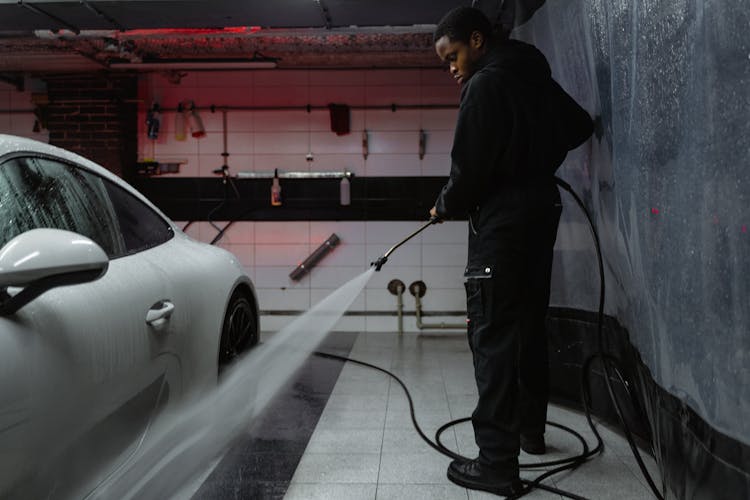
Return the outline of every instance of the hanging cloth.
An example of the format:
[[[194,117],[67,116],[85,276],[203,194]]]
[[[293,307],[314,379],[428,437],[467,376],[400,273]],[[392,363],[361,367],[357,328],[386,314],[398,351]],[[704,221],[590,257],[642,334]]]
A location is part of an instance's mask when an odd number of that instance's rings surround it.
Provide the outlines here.
[[[331,130],[340,136],[348,134],[350,131],[350,109],[348,105],[344,104],[334,104],[332,103],[328,105],[330,112]]]

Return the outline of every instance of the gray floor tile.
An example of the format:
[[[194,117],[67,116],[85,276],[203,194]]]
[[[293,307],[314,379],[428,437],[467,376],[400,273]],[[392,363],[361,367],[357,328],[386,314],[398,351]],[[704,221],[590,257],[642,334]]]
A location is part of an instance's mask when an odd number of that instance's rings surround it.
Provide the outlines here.
[[[536,500],[560,500],[564,497],[541,489],[535,489],[522,497],[523,499]],[[499,498],[503,498],[496,495],[480,491],[468,490],[469,500],[496,500]]]
[[[383,429],[374,430],[356,429],[316,429],[307,446],[306,453],[371,453],[380,454],[383,440]]]
[[[393,453],[402,454],[406,452],[412,453],[425,453],[434,452],[434,449],[421,438],[414,429],[402,429],[386,428],[383,438],[382,454]],[[443,444],[450,449],[455,449],[456,445],[455,440],[455,435],[451,432],[446,432],[442,439]],[[431,434],[426,434],[429,439],[433,440],[434,436]]]
[[[320,429],[345,430],[348,429],[371,429],[376,430],[385,428],[386,410],[384,407],[378,410],[366,410],[346,408],[342,409],[327,408],[323,410],[317,425],[316,431]]]
[[[383,374],[350,363],[345,366],[296,474],[288,498],[363,498],[420,500],[425,499],[481,500],[499,497],[458,487],[448,481],[445,473],[450,460],[434,451],[421,441],[412,427],[406,398],[398,385]],[[476,401],[476,390],[470,353],[464,335],[448,337],[387,333],[369,333],[358,336],[352,355],[386,368],[391,366],[408,385],[416,404],[417,418],[431,440],[436,429],[452,419],[470,416]],[[606,447],[605,453],[571,473],[554,477],[546,482],[592,499],[648,499],[650,494],[624,439],[612,429],[599,425]],[[521,453],[521,463],[531,463],[555,459],[580,453],[580,445],[575,438],[556,428],[548,427],[546,438],[550,452],[542,457]],[[472,458],[478,453],[469,421],[444,432],[443,440],[448,447]],[[592,448],[596,444],[583,413],[552,405],[549,409],[549,419],[568,426],[583,434]],[[523,498],[560,500],[560,495],[537,489]],[[522,470],[522,477],[531,479],[545,471],[541,470]],[[369,453],[342,455],[339,451],[342,447]],[[650,469],[656,469],[656,465],[649,456],[647,462]],[[343,484],[348,483],[376,483],[376,492],[373,484]],[[333,453],[309,453],[316,450]]]
[[[379,411],[385,408],[388,401],[387,394],[377,394],[361,393],[359,394],[331,395],[328,400],[325,410],[349,410],[372,411]]]
[[[378,479],[378,483],[415,484],[449,484],[446,473],[450,459],[432,451],[424,453],[386,454],[381,455],[380,472]]]
[[[378,484],[376,500],[468,500],[468,495],[467,490],[458,486],[452,484],[448,485],[426,485],[422,484],[418,485],[404,484],[395,485],[393,484]]]
[[[447,398],[441,381],[418,387],[409,388],[413,404],[416,412],[426,411],[430,412],[443,411],[449,411]],[[406,395],[399,385],[394,383],[391,387],[388,400],[388,409],[394,411],[409,411],[409,403]]]
[[[321,484],[344,483],[376,483],[378,478],[378,470],[380,458],[377,454],[317,453],[305,453],[302,458],[292,479],[291,483],[316,483]]]
[[[341,379],[334,388],[331,393],[331,397],[342,395],[357,395],[366,394],[374,396],[377,395],[386,395],[390,386],[390,380],[384,376],[381,380],[363,379]]]
[[[445,410],[432,411],[420,410],[415,410],[417,422],[425,433],[432,438],[436,430],[443,425],[451,420],[450,413]],[[388,408],[385,425],[386,428],[413,429],[410,412],[405,408],[402,410],[396,410]]]
[[[284,500],[375,500],[377,484],[318,484],[292,483],[284,496]]]

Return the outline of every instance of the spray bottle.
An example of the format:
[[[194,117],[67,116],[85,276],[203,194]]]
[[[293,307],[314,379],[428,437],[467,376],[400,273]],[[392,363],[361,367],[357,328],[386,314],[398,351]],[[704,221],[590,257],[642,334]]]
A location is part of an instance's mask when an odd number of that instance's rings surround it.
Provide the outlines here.
[[[281,192],[281,188],[278,175],[278,169],[274,169],[274,175],[271,190],[271,206],[282,206]]]

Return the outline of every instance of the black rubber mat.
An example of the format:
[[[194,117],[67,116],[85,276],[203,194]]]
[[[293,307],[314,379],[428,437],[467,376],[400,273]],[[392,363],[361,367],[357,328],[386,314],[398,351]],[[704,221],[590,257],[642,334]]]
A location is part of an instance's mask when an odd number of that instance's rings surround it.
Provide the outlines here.
[[[194,500],[213,499],[217,500],[238,499],[269,500],[282,499],[341,371],[344,363],[311,355],[292,378],[273,399],[261,414],[248,424],[248,432],[235,442],[193,497]],[[345,332],[333,332],[328,335],[319,348],[320,351],[347,356],[358,334]]]

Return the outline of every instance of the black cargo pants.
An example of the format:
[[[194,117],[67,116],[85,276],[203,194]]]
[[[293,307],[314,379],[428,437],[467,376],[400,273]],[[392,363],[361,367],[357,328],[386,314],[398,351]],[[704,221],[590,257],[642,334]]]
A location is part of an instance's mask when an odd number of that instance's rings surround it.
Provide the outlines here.
[[[479,399],[472,416],[476,442],[480,450],[479,462],[495,468],[517,463],[520,445],[520,434],[544,434],[549,393],[549,371],[545,319],[549,301],[552,260],[561,209],[558,204],[520,221],[499,229],[497,255],[490,277],[480,277],[487,269],[482,270],[474,277],[467,271],[466,282],[468,322],[468,340],[472,352]]]

